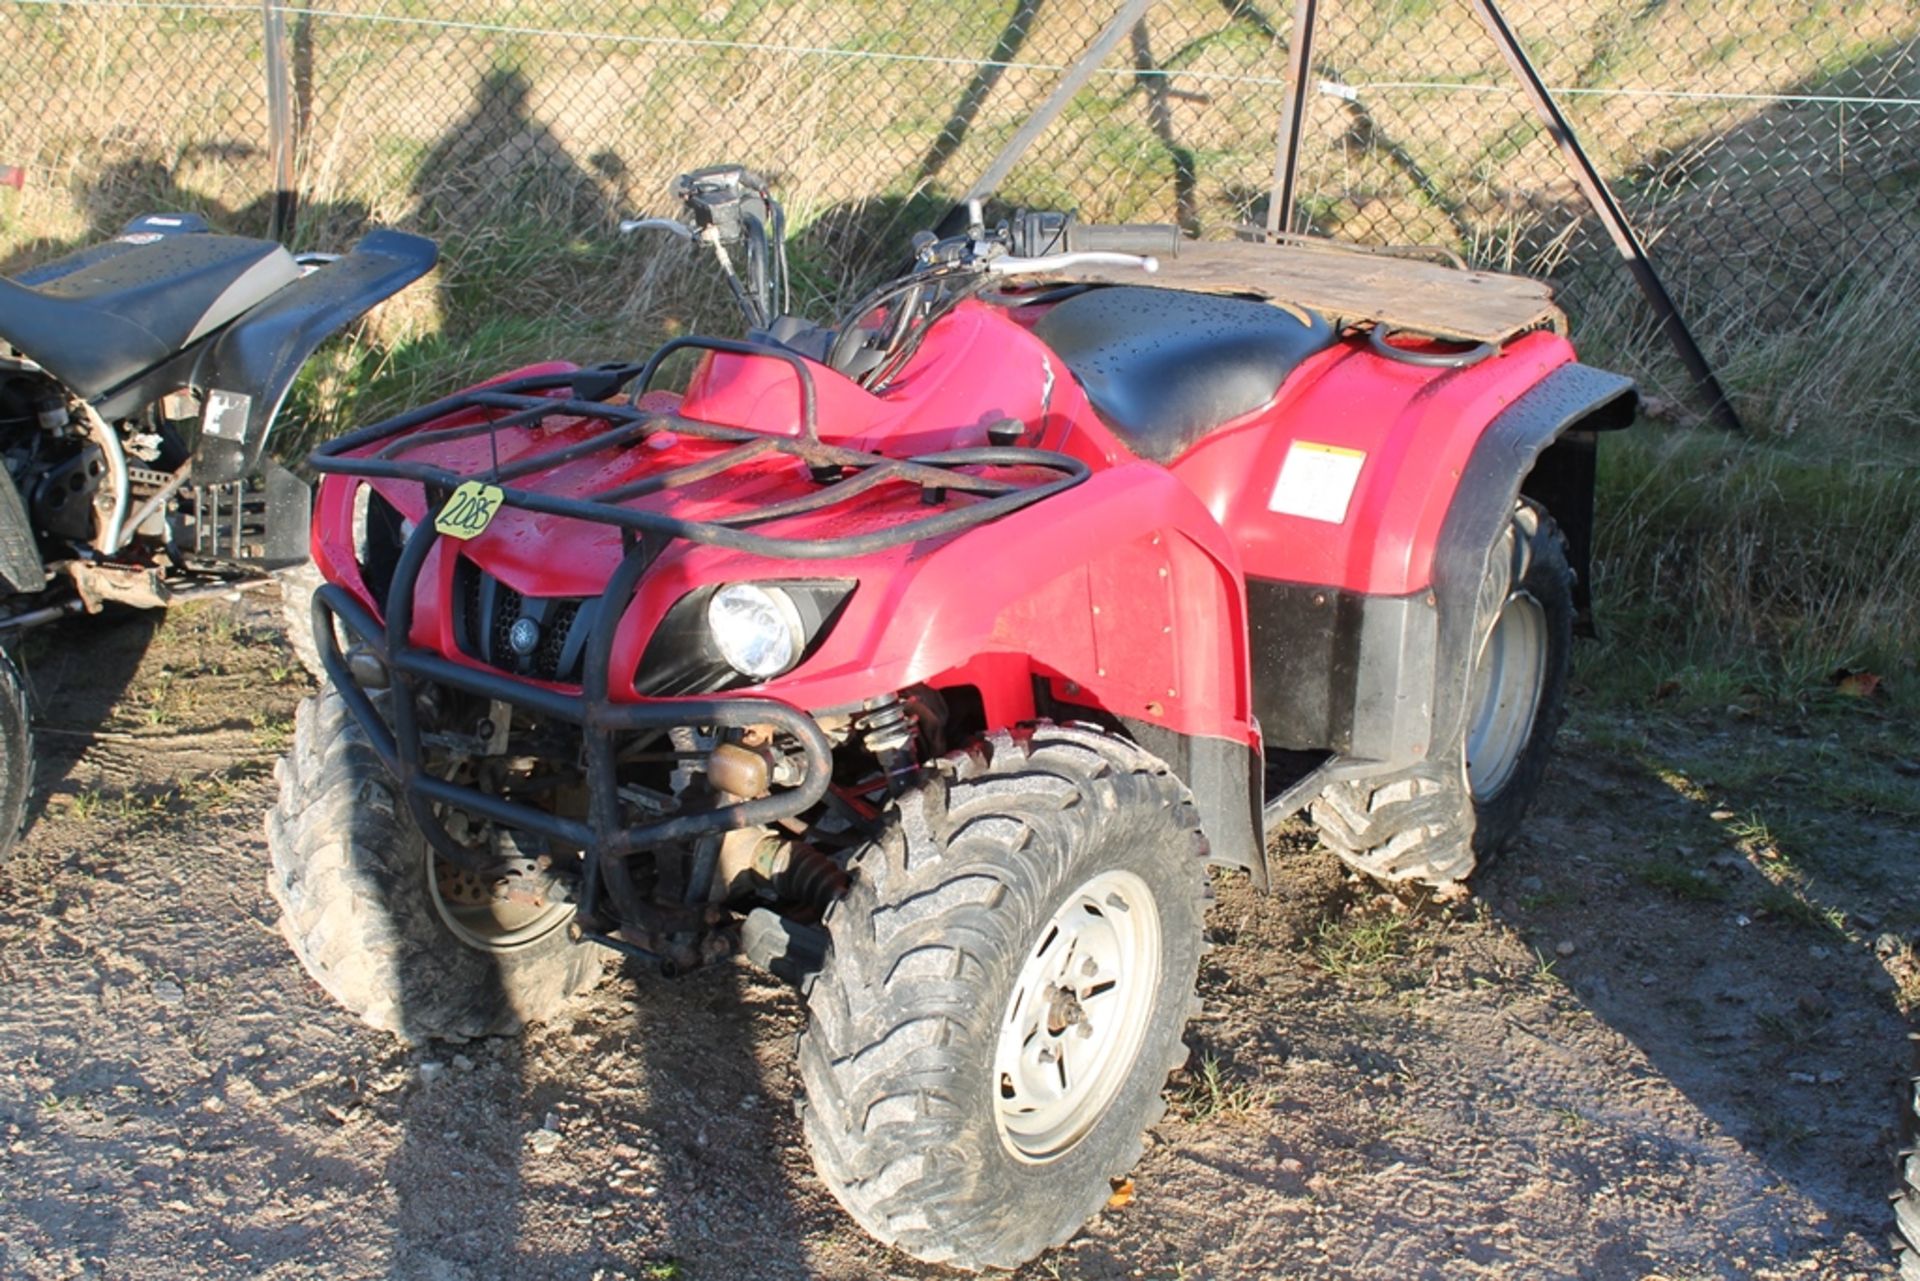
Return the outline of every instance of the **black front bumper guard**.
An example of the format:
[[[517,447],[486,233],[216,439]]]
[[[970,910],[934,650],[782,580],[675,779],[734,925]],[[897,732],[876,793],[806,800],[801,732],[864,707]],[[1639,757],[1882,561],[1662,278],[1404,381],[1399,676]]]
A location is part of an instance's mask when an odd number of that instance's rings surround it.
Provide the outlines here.
[[[325,669],[386,768],[393,774],[411,814],[432,848],[457,866],[484,876],[496,871],[451,835],[435,810],[436,802],[583,851],[583,880],[575,909],[588,935],[624,950],[652,958],[652,954],[596,930],[605,860],[710,832],[768,823],[804,812],[826,797],[832,766],[830,742],[812,717],[787,704],[768,698],[707,698],[624,704],[553,691],[498,673],[463,665],[402,641],[411,618],[394,618],[385,627],[346,589],[328,583],[317,590],[312,607],[316,641]],[[579,726],[583,734],[590,801],[585,823],[434,776],[423,765],[423,741],[414,706],[414,684],[423,680]],[[732,728],[768,724],[794,738],[805,757],[803,781],[759,797],[634,824],[621,822],[615,738],[622,733],[696,725]],[[385,716],[356,678],[338,644],[335,622],[386,669],[392,693]],[[589,645],[587,687],[604,689],[613,629],[606,629]],[[697,870],[690,884],[704,885],[712,872]]]

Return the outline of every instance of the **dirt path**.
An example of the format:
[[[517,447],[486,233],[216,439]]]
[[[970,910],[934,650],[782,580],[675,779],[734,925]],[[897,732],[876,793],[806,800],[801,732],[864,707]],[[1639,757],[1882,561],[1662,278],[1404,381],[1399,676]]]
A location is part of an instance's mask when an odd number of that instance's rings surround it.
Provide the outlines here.
[[[1780,780],[1768,763],[1823,756],[1790,733],[1589,716],[1575,724],[1526,839],[1463,906],[1412,910],[1347,881],[1302,833],[1284,841],[1284,888],[1269,898],[1222,884],[1192,1069],[1134,1178],[1133,1197],[1022,1278],[1882,1277],[1894,1081],[1902,1050],[1895,981],[1909,982],[1920,895],[1911,819],[1803,806],[1819,779]],[[408,1048],[358,1027],[307,981],[274,932],[259,819],[272,794],[271,766],[305,684],[270,625],[271,602],[179,611],[155,633],[145,620],[52,635],[29,656],[52,756],[39,780],[48,805],[0,883],[0,1271],[5,1277],[838,1278],[939,1276],[866,1240],[814,1182],[791,1115],[796,1000],[744,966],[671,983],[614,972],[565,1023],[510,1041]]]

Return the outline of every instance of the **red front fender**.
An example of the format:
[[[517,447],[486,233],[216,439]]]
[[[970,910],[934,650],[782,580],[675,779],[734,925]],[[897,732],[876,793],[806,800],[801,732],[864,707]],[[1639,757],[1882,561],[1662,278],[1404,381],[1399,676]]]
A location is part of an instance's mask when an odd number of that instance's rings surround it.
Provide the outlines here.
[[[901,562],[886,581],[865,581],[821,650],[796,673],[766,688],[803,708],[839,707],[917,683],[979,685],[992,725],[1033,715],[1032,678],[1049,678],[1067,700],[1183,733],[1258,745],[1251,714],[1245,592],[1236,550],[1189,489],[1156,464],[1131,463],[1100,473],[1061,495]]]

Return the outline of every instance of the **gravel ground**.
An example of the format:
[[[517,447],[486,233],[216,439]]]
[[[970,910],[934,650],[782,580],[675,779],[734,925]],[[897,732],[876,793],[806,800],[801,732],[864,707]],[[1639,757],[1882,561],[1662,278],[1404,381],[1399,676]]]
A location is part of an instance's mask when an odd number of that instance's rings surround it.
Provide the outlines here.
[[[1909,826],[1800,803],[1810,785],[1744,767],[1807,747],[1800,729],[1587,715],[1573,724],[1523,842],[1458,904],[1410,904],[1349,881],[1304,831],[1282,834],[1276,894],[1222,881],[1191,1064],[1122,1204],[1021,1278],[1883,1278],[1895,1080],[1904,1054],[1896,984],[1909,983],[1920,892]],[[0,1271],[5,1277],[838,1278],[943,1276],[868,1241],[814,1180],[792,1114],[798,1002],[775,981],[731,965],[671,983],[617,969],[563,1021],[514,1040],[408,1047],[357,1026],[306,979],[275,932],[261,828],[273,766],[306,683],[272,626],[270,599],[56,632],[29,652],[45,747],[40,812],[0,888]]]

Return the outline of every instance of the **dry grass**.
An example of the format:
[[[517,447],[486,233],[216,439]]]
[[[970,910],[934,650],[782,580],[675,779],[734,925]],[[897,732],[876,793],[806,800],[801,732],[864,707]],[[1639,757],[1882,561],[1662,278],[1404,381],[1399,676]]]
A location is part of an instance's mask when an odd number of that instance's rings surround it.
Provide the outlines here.
[[[1886,275],[1837,290],[1798,327],[1755,337],[1723,371],[1753,432],[1749,438],[1655,423],[1608,442],[1603,452],[1601,510],[1595,585],[1613,640],[1597,666],[1698,663],[1755,666],[1756,679],[1791,689],[1827,684],[1835,669],[1866,667],[1886,675],[1896,697],[1912,695],[1911,657],[1920,627],[1920,404],[1911,380],[1913,352],[1920,349],[1920,321],[1902,302],[1920,281],[1920,245]],[[1647,668],[1648,688],[1669,673]]]

